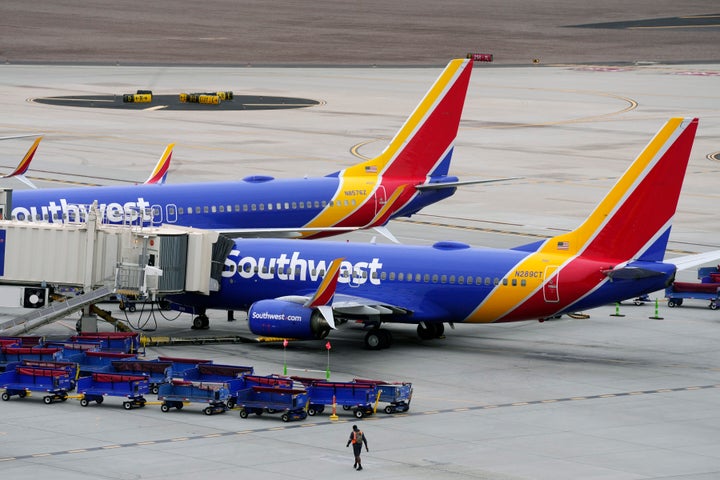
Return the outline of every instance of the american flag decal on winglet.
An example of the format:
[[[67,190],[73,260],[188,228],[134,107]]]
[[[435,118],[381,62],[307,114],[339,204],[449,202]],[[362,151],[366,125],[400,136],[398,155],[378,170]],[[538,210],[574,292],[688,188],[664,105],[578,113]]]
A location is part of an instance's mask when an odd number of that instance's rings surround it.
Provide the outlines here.
[[[377,173],[377,166],[373,166],[375,165],[371,166],[365,166],[365,172],[368,173]]]
[[[569,242],[567,241],[558,241],[557,244],[557,249],[560,250],[568,250],[569,248]]]

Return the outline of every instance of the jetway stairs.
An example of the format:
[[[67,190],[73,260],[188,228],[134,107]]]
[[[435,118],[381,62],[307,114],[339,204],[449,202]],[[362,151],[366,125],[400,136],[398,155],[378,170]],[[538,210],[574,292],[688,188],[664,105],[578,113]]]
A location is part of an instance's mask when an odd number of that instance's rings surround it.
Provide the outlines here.
[[[80,310],[88,306],[101,301],[109,297],[115,293],[115,286],[104,286],[99,288],[89,291],[77,296],[67,298],[65,301],[56,302],[52,302],[47,306],[37,310],[33,310],[25,314],[7,321],[0,323],[0,331],[3,335],[14,336],[23,335],[42,326]]]

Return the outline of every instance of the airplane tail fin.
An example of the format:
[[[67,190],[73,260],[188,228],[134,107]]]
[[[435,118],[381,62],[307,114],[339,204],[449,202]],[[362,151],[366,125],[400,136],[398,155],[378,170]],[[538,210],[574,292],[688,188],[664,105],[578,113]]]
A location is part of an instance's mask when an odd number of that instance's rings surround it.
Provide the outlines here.
[[[671,118],[660,130],[582,225],[572,232],[556,236],[543,245],[542,250],[548,253],[562,253],[592,258],[624,261],[637,260],[653,262],[663,261],[671,227],[699,119]]]
[[[164,184],[168,173],[173,150],[175,144],[173,143],[168,145],[161,156],[152,172],[144,184]]]
[[[374,176],[381,175],[385,178],[392,177],[423,180],[427,177],[441,177],[447,175],[473,65],[471,59],[455,59],[450,62],[399,131],[379,156],[346,169],[343,174],[353,176]]]
[[[9,174],[5,175],[0,178],[8,178],[15,177],[34,189],[38,188],[33,183],[24,176],[28,170],[32,160],[43,137],[39,136],[34,142],[18,165],[14,171]]]

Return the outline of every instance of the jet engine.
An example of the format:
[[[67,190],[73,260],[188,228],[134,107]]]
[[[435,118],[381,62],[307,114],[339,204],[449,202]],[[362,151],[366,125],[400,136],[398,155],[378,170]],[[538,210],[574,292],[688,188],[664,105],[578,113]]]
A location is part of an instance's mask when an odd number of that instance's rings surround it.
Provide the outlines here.
[[[248,312],[249,329],[255,334],[264,336],[308,340],[326,338],[331,328],[319,310],[306,307],[300,304],[281,300],[262,300],[252,304]]]

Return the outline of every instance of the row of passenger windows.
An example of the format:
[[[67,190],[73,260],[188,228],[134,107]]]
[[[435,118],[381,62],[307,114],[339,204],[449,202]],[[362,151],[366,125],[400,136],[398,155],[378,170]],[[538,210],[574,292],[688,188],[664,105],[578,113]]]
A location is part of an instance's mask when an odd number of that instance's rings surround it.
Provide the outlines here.
[[[526,279],[517,279],[497,278],[475,276],[427,274],[398,272],[379,272],[373,271],[371,277],[375,279],[403,282],[453,284],[482,285],[488,286],[501,284],[506,287],[508,285],[526,287]],[[280,275],[291,275],[292,269],[279,268],[277,269],[264,266],[260,269],[258,266],[252,267],[246,263],[243,268],[244,272],[249,273],[253,271],[256,273],[270,274],[274,276],[276,272]],[[316,278],[317,276],[324,277],[326,272],[325,270],[319,270],[312,269],[310,273],[311,277]],[[368,271],[362,271],[352,274],[353,278],[357,278],[368,279]],[[341,272],[340,276],[344,278],[350,278],[350,273],[346,270]],[[295,276],[300,276],[302,272],[302,268],[298,266],[295,270]]]
[[[356,199],[346,200],[338,200],[335,202],[320,201],[294,202],[273,202],[253,204],[242,204],[242,211],[244,212],[266,211],[299,210],[314,208],[323,208],[327,206],[356,206]],[[238,203],[234,205],[219,205],[187,207],[178,207],[178,215],[191,214],[225,212],[241,212],[241,207]],[[168,206],[168,215],[175,215],[173,207]]]

